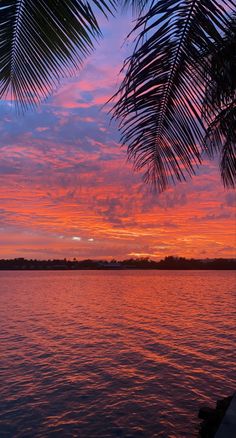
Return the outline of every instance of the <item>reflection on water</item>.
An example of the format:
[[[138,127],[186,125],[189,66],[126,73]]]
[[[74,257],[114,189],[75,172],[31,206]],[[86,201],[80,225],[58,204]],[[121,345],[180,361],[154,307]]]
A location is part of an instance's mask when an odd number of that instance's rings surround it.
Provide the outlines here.
[[[130,437],[196,437],[197,414],[199,405],[214,401],[219,397],[228,395],[235,390],[235,314],[236,310],[235,293],[235,277],[233,272],[129,271],[79,271],[73,272],[0,272],[1,287],[0,330],[1,353],[0,362],[1,393],[0,404],[0,437],[78,437],[83,438]]]

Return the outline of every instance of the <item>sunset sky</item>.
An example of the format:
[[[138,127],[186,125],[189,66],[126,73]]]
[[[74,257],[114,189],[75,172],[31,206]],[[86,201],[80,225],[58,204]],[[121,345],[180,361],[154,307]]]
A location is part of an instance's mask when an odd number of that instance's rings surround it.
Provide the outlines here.
[[[167,255],[176,255],[190,257],[235,257],[235,231],[234,192],[223,188],[216,163],[206,161],[192,181],[179,184],[162,194],[154,194],[142,181],[142,175],[133,172],[132,167],[126,160],[126,149],[119,146],[119,133],[115,124],[110,125],[107,113],[109,107],[102,106],[117,88],[121,78],[119,72],[123,60],[132,48],[130,41],[123,44],[128,28],[128,18],[123,17],[103,23],[104,36],[95,52],[87,61],[76,79],[65,80],[63,86],[36,111],[19,117],[10,101],[0,101],[0,140],[1,152],[0,175],[0,258],[20,257],[33,258],[115,258],[119,259],[142,256],[160,259]]]

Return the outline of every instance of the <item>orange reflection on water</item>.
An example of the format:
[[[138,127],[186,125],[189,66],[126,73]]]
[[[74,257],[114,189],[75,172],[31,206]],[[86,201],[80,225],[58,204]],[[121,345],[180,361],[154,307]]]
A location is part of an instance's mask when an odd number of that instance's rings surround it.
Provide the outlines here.
[[[233,272],[197,271],[103,271],[52,272],[1,272],[2,300],[0,315],[3,381],[3,416],[11,421],[14,437],[20,431],[22,437],[28,432],[34,437],[36,428],[45,436],[50,433],[72,436],[115,437],[118,432],[126,436],[156,436],[185,436],[187,424],[190,438],[196,424],[199,404],[210,401],[233,390],[235,385],[234,364],[235,326],[235,276]],[[12,421],[12,408],[15,413]]]

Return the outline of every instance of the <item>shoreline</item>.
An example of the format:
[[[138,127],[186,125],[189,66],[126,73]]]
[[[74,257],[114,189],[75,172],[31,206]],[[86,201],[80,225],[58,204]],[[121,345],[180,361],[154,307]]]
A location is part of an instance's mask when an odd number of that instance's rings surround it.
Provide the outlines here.
[[[0,270],[171,270],[175,271],[180,270],[188,271],[199,270],[236,270],[236,259],[233,258],[229,259],[219,258],[207,259],[189,259],[182,257],[168,256],[161,260],[157,261],[147,258],[132,258],[123,260],[83,259],[77,260],[76,258],[70,259],[65,258],[63,259],[27,259],[22,257],[11,259],[0,259]]]
[[[90,270],[97,271],[134,271],[138,270],[149,271],[236,271],[236,269],[234,268],[208,268],[210,267],[204,268],[152,268],[132,267],[134,268],[129,267],[121,268],[107,267],[95,268],[91,267],[85,268],[87,267],[79,268],[55,268],[51,267],[47,268],[40,268],[34,267],[36,268],[0,268],[0,271],[92,271]]]

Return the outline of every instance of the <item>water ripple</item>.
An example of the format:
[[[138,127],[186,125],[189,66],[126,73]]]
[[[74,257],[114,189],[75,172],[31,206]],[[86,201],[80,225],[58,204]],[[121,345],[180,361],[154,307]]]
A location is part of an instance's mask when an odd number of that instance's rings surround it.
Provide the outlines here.
[[[188,438],[197,436],[197,414],[199,405],[215,401],[219,397],[228,395],[235,390],[235,323],[236,311],[235,274],[231,272],[156,272],[134,271],[110,272],[87,271],[81,272],[1,272],[0,345],[1,350],[0,369],[1,389],[0,412],[0,438],[38,438],[53,437],[110,438],[116,437],[135,438]]]

